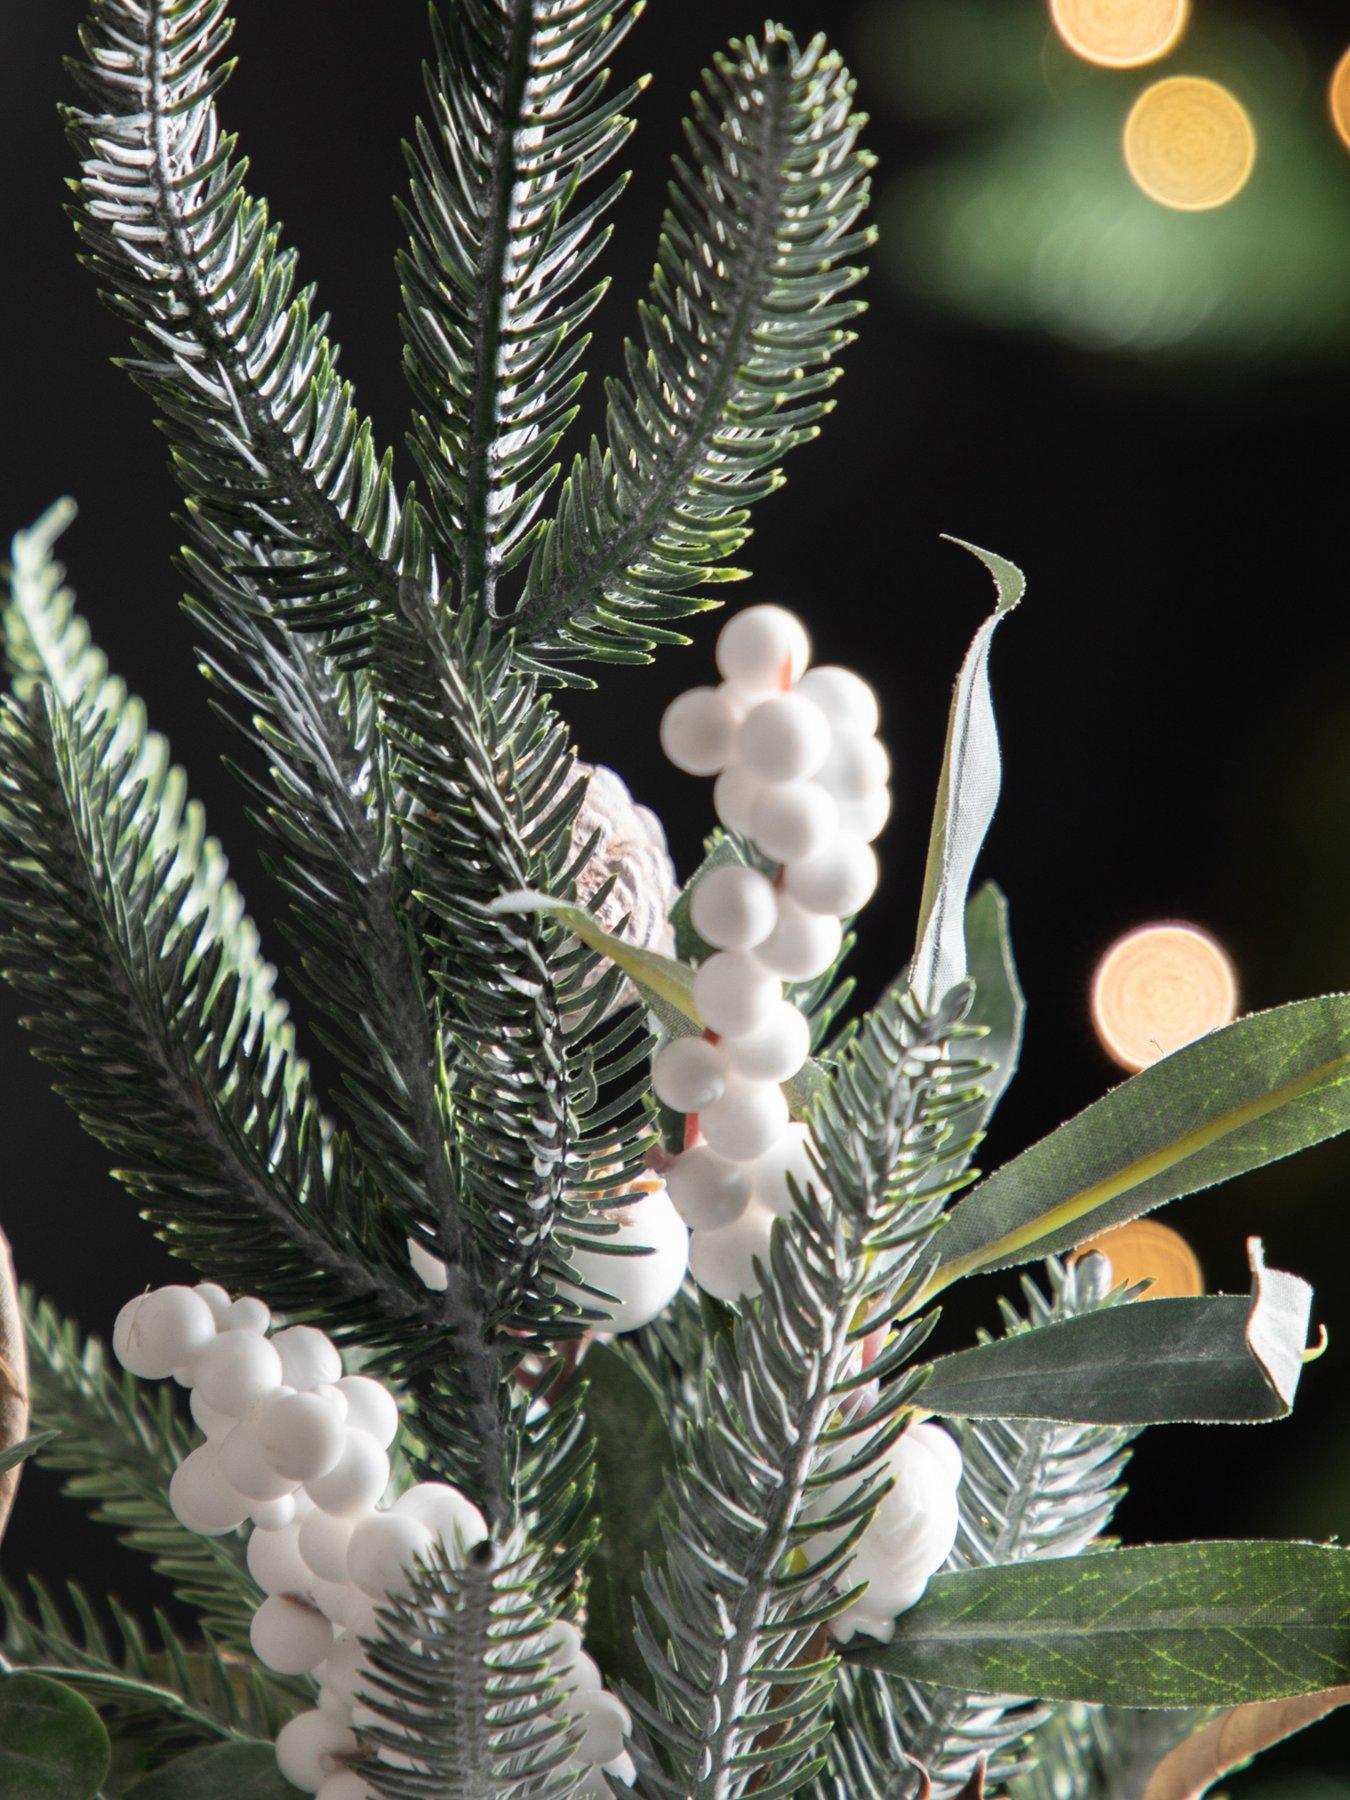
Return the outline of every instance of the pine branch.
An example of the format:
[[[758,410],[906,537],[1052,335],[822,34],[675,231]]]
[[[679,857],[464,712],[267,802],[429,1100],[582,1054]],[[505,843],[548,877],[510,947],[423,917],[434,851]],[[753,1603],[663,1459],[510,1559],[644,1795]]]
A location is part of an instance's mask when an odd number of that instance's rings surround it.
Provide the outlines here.
[[[75,1583],[67,1583],[66,1597],[74,1625],[36,1577],[29,1575],[27,1601],[15,1590],[0,1582],[0,1600],[6,1617],[3,1644],[6,1659],[35,1673],[47,1674],[80,1692],[98,1709],[120,1743],[130,1739],[153,1758],[196,1743],[269,1740],[297,1707],[291,1684],[268,1677],[245,1654],[227,1655],[210,1642],[203,1648],[188,1648],[162,1613],[155,1613],[155,1640],[151,1641],[138,1621],[110,1597],[107,1602],[114,1633],[106,1631],[90,1598]]]
[[[749,508],[780,485],[783,455],[815,435],[859,301],[847,295],[862,273],[851,262],[872,240],[858,222],[866,203],[871,159],[858,149],[852,82],[839,58],[816,39],[801,51],[786,33],[770,27],[763,40],[736,41],[705,78],[686,129],[693,161],[677,162],[651,290],[640,315],[642,344],[626,347],[627,383],[610,383],[606,445],[575,461],[552,520],[534,549],[525,593],[513,618],[522,655],[547,667],[584,657],[639,662],[656,643],[682,641],[669,623],[711,603],[696,590],[736,574],[719,567],[749,536]]]
[[[587,337],[576,334],[603,294],[605,282],[574,292],[610,235],[597,227],[625,184],[621,177],[577,210],[578,195],[626,141],[633,126],[624,113],[637,89],[608,97],[606,61],[626,34],[637,9],[626,0],[458,0],[441,16],[433,9],[434,60],[425,73],[433,124],[420,123],[406,153],[412,180],[410,205],[402,209],[411,244],[401,256],[407,374],[420,409],[411,440],[461,605],[480,618],[494,614],[499,576],[528,553],[537,535],[536,516],[559,472],[549,462],[574,413]]]
[[[75,215],[84,255],[110,305],[130,324],[136,353],[129,370],[158,406],[191,507],[210,527],[201,546],[207,555],[233,544],[217,573],[260,585],[279,600],[339,601],[359,608],[395,593],[400,573],[419,571],[424,555],[415,507],[400,511],[388,460],[375,450],[369,425],[355,410],[350,385],[339,378],[324,319],[313,317],[313,289],[295,289],[295,254],[284,250],[264,204],[248,197],[234,139],[221,132],[214,100],[233,67],[223,57],[232,28],[225,0],[93,0],[74,73],[89,97],[89,110],[69,109],[66,123],[83,163]]]
[[[965,1421],[958,1430],[964,1458],[959,1534],[949,1567],[980,1567],[1038,1557],[1076,1555],[1102,1534],[1121,1496],[1120,1480],[1135,1431],[1018,1420]],[[991,1760],[991,1780],[1006,1782],[1027,1764],[999,1754],[1023,1741],[1044,1715],[1029,1709],[893,1681],[871,1672],[855,1671],[842,1687],[832,1743],[832,1777],[819,1791],[833,1800],[913,1800],[922,1792],[918,1769],[927,1770],[935,1797],[959,1793],[982,1756]],[[1089,1258],[1072,1265],[1047,1263],[1045,1290],[1028,1277],[1021,1279],[1024,1313],[1007,1300],[1000,1301],[1005,1335],[1038,1329],[1057,1320],[1122,1303],[1104,1258]]]
[[[843,1603],[832,1587],[847,1584],[848,1554],[885,1487],[876,1465],[916,1390],[905,1368],[932,1320],[911,1321],[890,1338],[882,1367],[862,1373],[857,1347],[872,1329],[891,1320],[924,1281],[943,1197],[912,1198],[978,1091],[967,1084],[981,1065],[949,1059],[968,997],[959,993],[937,1016],[925,1020],[893,999],[871,1015],[844,1056],[814,1124],[829,1201],[813,1186],[790,1227],[776,1226],[763,1294],[710,1351],[711,1374],[673,1486],[667,1559],[647,1577],[650,1612],[639,1621],[639,1644],[655,1683],[659,1706],[631,1697],[660,1754],[643,1757],[642,1790],[657,1800],[729,1800],[752,1791],[763,1800],[795,1792],[817,1768],[834,1684],[834,1658],[820,1650],[817,1630]],[[859,1487],[819,1519],[804,1516],[811,1496],[841,1473],[827,1460],[842,1447]],[[845,1527],[843,1539],[811,1563],[798,1553],[807,1537]],[[905,1058],[916,1047],[943,1047],[937,1059]],[[887,1377],[873,1399],[866,1388],[878,1373]]]
[[[147,1558],[179,1599],[196,1610],[209,1637],[224,1649],[247,1649],[249,1622],[261,1596],[245,1564],[242,1541],[235,1536],[206,1538],[185,1530],[173,1515],[167,1499],[169,1478],[195,1441],[169,1387],[149,1388],[110,1366],[97,1339],[84,1340],[77,1326],[26,1289],[23,1298],[35,1413],[43,1427],[61,1434],[38,1453],[38,1464],[63,1476],[65,1493],[87,1504],[94,1518],[111,1527],[128,1547]]]
[[[418,1571],[410,1594],[392,1603],[369,1653],[374,1674],[362,1696],[379,1720],[362,1731],[363,1746],[380,1758],[364,1771],[387,1800],[420,1800],[434,1791],[438,1800],[563,1800],[575,1790],[570,1758],[578,1735],[553,1713],[562,1698],[551,1671],[546,1636],[551,1620],[537,1600],[535,1562],[518,1536],[503,1549],[488,1542],[470,1557],[468,1567],[456,1571],[442,1555]]]

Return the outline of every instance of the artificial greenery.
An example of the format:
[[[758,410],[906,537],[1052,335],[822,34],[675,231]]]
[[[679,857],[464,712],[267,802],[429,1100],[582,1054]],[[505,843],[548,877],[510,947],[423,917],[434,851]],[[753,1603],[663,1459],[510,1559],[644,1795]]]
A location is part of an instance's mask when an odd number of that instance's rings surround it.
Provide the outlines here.
[[[1327,1691],[1350,1678],[1350,1551],[1311,1545],[1113,1546],[1104,1539],[1134,1432],[1173,1419],[1275,1419],[1289,1410],[1304,1357],[1309,1291],[1254,1257],[1253,1296],[1151,1302],[1073,1252],[1095,1233],[1350,1126],[1350,1002],[1312,999],[1241,1021],[1162,1061],[968,1191],[971,1158],[1018,1058],[1023,1016],[1001,894],[969,887],[998,791],[989,643],[1023,591],[1013,565],[982,551],[999,596],[958,681],[912,962],[872,1008],[852,1017],[837,969],[795,996],[813,1020],[815,1057],[787,1088],[819,1156],[791,1219],[775,1225],[759,1298],[728,1307],[688,1285],[654,1324],[596,1348],[604,1298],[573,1261],[613,1233],[604,1206],[675,1144],[648,1077],[656,1037],[695,1024],[687,898],[674,908],[680,960],[634,947],[596,919],[610,885],[578,905],[578,770],[555,690],[674,642],[730,568],[788,451],[815,435],[856,317],[869,171],[849,76],[834,52],[770,26],[721,53],[695,96],[648,293],[596,441],[563,472],[623,147],[641,86],[611,92],[606,65],[640,9],[610,0],[457,0],[432,12],[426,118],[413,129],[401,270],[416,486],[404,487],[342,378],[324,320],[217,114],[231,26],[225,0],[91,0],[68,123],[81,164],[74,215],[85,260],[131,334],[130,373],[149,394],[183,491],[187,604],[212,692],[241,732],[240,774],[282,903],[319,1080],[225,862],[165,745],[92,643],[51,556],[67,507],[15,539],[4,637],[11,684],[0,721],[0,957],[39,1054],[160,1239],[203,1276],[331,1332],[403,1395],[403,1478],[450,1481],[482,1509],[490,1534],[462,1567],[433,1557],[378,1622],[357,1767],[385,1800],[567,1800],[579,1790],[547,1645],[575,1624],[632,1711],[636,1794],[651,1800],[1106,1794],[1125,1765],[1136,1783],[1225,1709]],[[269,1743],[312,1684],[263,1671],[247,1647],[255,1590],[239,1536],[186,1533],[164,1495],[191,1436],[171,1388],[149,1400],[43,1301],[28,1298],[34,1454],[158,1573],[181,1610],[149,1631],[118,1606],[11,1581],[0,1690],[0,1785],[15,1798],[282,1794]],[[883,1457],[926,1409],[952,1419],[965,1453],[956,1551],[886,1644],[829,1630],[857,1594],[849,1564],[887,1486]],[[936,1353],[937,1295],[968,1275],[1052,1257],[997,1337]],[[712,865],[753,854],[733,836],[710,846]],[[410,1243],[445,1272],[429,1287],[409,1260]]]

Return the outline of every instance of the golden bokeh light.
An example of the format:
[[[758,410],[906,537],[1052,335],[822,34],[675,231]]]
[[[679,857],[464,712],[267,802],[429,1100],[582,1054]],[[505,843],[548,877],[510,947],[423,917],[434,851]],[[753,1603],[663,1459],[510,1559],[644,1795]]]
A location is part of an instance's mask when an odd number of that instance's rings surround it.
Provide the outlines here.
[[[1151,63],[1173,50],[1185,30],[1189,14],[1189,0],[1050,0],[1050,15],[1056,31],[1069,49],[1084,59],[1104,67],[1129,68]]]
[[[1146,195],[1162,205],[1181,211],[1211,210],[1232,200],[1246,185],[1256,161],[1256,135],[1249,114],[1232,93],[1217,82],[1197,77],[1167,77],[1147,87],[1132,106],[1124,130],[1124,157],[1131,176]]]
[[[1136,1071],[1236,1018],[1239,992],[1234,968],[1224,949],[1208,934],[1191,924],[1164,923],[1143,926],[1123,936],[1107,950],[1099,963],[1092,982],[1091,1011],[1095,1031],[1108,1054],[1126,1070]]]
[[[1347,48],[1333,72],[1329,86],[1329,105],[1332,121],[1339,136],[1346,147],[1350,150],[1350,48]]]
[[[1205,1292],[1203,1272],[1195,1253],[1180,1232],[1153,1219],[1140,1219],[1104,1233],[1082,1245],[1075,1254],[1075,1259],[1097,1251],[1110,1261],[1115,1284],[1135,1285],[1146,1281],[1151,1284],[1142,1299],[1198,1297]]]

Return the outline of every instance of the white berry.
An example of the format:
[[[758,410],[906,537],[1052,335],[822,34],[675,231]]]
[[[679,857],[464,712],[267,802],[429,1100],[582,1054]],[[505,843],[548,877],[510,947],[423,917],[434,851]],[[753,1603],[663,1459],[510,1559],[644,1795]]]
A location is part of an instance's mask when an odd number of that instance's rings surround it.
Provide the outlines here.
[[[609,1299],[588,1294],[568,1283],[566,1292],[580,1305],[605,1313],[602,1329],[617,1333],[629,1332],[651,1322],[668,1306],[681,1285],[688,1264],[689,1232],[663,1187],[622,1212],[618,1231],[603,1240],[608,1245],[646,1252],[639,1255],[618,1255],[595,1249],[573,1249],[573,1264],[582,1281]]]
[[[578,1693],[571,1709],[583,1721],[583,1736],[576,1752],[580,1760],[598,1765],[612,1761],[623,1752],[625,1735],[631,1728],[631,1719],[628,1710],[618,1698],[608,1691]]]
[[[779,895],[779,918],[774,930],[756,952],[756,959],[782,978],[794,981],[813,979],[829,970],[839,957],[842,944],[842,927],[837,917],[807,912],[787,892]]]
[[[787,1127],[789,1114],[786,1100],[778,1086],[771,1082],[752,1081],[740,1076],[730,1076],[722,1098],[700,1113],[700,1123],[707,1142],[718,1153],[734,1162],[751,1162],[765,1153]]]
[[[207,1404],[198,1385],[194,1385],[189,1396],[189,1407],[192,1418],[202,1432],[210,1439],[221,1438],[238,1423],[233,1415],[220,1412]]]
[[[297,1503],[297,1494],[300,1490],[292,1491],[272,1501],[257,1502],[252,1508],[250,1515],[254,1525],[264,1530],[278,1530],[298,1522],[299,1510]]]
[[[277,1395],[263,1402],[249,1422],[262,1451],[279,1474],[295,1481],[309,1482],[327,1473],[336,1462],[344,1444],[346,1404],[317,1391]]]
[[[243,1296],[232,1303],[221,1329],[249,1331],[266,1336],[271,1324],[271,1311],[261,1299],[251,1296]]]
[[[652,1085],[657,1098],[665,1105],[680,1113],[695,1113],[721,1096],[724,1087],[726,1070],[723,1055],[718,1046],[700,1037],[688,1036],[674,1039],[665,1044],[653,1060]]]
[[[386,1448],[393,1443],[399,1427],[399,1412],[396,1399],[384,1385],[369,1376],[343,1376],[336,1386],[347,1402],[347,1422],[367,1432]]]
[[[840,803],[859,802],[886,786],[889,773],[889,757],[878,739],[840,731],[835,736],[816,778],[820,786]]]
[[[826,762],[832,743],[830,726],[823,713],[811,701],[793,693],[779,693],[763,700],[746,715],[736,738],[736,758],[763,780],[772,783],[793,782],[808,779]]]
[[[342,1762],[356,1754],[358,1747],[355,1732],[331,1715],[315,1709],[296,1715],[280,1728],[276,1741],[277,1765],[282,1776],[304,1792],[317,1793],[327,1776],[339,1773]]]
[[[340,1516],[327,1513],[316,1507],[299,1524],[298,1551],[307,1567],[318,1577],[327,1582],[342,1582],[346,1580],[346,1566],[347,1550],[352,1532],[367,1514],[362,1513]]]
[[[786,1217],[794,1211],[794,1202],[787,1183],[790,1176],[800,1190],[804,1192],[808,1184],[823,1189],[820,1173],[811,1159],[812,1140],[805,1124],[794,1121],[749,1172],[754,1198],[776,1215]]]
[[[757,1258],[767,1266],[774,1215],[756,1201],[752,1201],[738,1220],[720,1230],[695,1232],[691,1247],[690,1270],[699,1286],[714,1297],[729,1302],[752,1298],[760,1292],[761,1283],[753,1264]]]
[[[777,902],[771,882],[760,871],[738,864],[729,864],[709,871],[697,880],[692,891],[690,910],[693,926],[705,943],[714,949],[751,950],[769,934],[777,920]]]
[[[208,1302],[191,1288],[172,1284],[136,1297],[121,1309],[115,1321],[112,1342],[115,1355],[131,1373],[145,1379],[163,1379],[188,1362],[216,1337],[216,1323]]]
[[[367,1510],[378,1502],[389,1480],[389,1460],[386,1450],[369,1434],[356,1428],[345,1427],[343,1446],[333,1467],[322,1476],[306,1483],[307,1491],[319,1510],[339,1516],[346,1516]]]
[[[676,768],[693,775],[713,775],[722,769],[730,758],[737,728],[737,712],[724,693],[708,687],[696,687],[678,696],[666,709],[660,724],[660,743],[665,756]]]
[[[250,1642],[254,1652],[264,1665],[278,1673],[291,1675],[312,1672],[333,1646],[332,1625],[318,1610],[306,1603],[283,1595],[270,1595],[255,1612],[250,1624]]]
[[[731,764],[718,777],[713,788],[713,804],[716,815],[725,830],[748,836],[753,806],[766,785],[742,764]]]
[[[224,1288],[217,1284],[209,1282],[197,1283],[193,1291],[207,1304],[218,1329],[224,1329],[224,1322],[232,1303],[230,1295]]]
[[[779,863],[791,863],[817,854],[831,844],[839,828],[839,809],[835,800],[814,782],[802,781],[766,786],[751,805],[749,820],[749,835],[764,854]]]
[[[340,1354],[326,1334],[310,1326],[293,1326],[275,1334],[271,1341],[281,1359],[284,1380],[297,1390],[304,1391],[326,1383],[337,1383],[343,1372]]]
[[[811,1030],[808,1020],[790,1001],[781,998],[776,1005],[767,1023],[752,1035],[725,1039],[724,1050],[727,1064],[734,1074],[753,1080],[777,1084],[791,1079],[802,1067],[810,1053]]]
[[[862,800],[842,803],[839,807],[839,825],[842,830],[870,842],[880,835],[891,814],[891,798],[889,789],[883,786],[874,789]]]
[[[359,1523],[353,1532],[348,1546],[347,1563],[348,1578],[363,1592],[378,1600],[402,1594],[410,1588],[412,1567],[416,1559],[427,1557],[435,1540],[432,1531],[423,1523],[410,1515],[388,1511],[373,1513]]]
[[[779,606],[763,604],[744,609],[726,622],[719,635],[715,649],[717,667],[725,679],[746,690],[768,692],[793,686],[810,660],[810,642],[800,621],[789,611]]]
[[[217,1412],[240,1418],[262,1399],[283,1384],[282,1361],[272,1342],[249,1331],[227,1331],[215,1337],[197,1357],[195,1369],[195,1391],[200,1393],[203,1402]]]
[[[875,733],[879,723],[879,708],[876,693],[865,680],[849,669],[833,665],[818,665],[804,672],[796,690],[817,705],[836,729],[867,735]]]
[[[817,855],[788,867],[785,877],[788,892],[806,911],[843,917],[857,912],[875,892],[878,876],[876,856],[867,843],[841,832],[827,849]]]
[[[694,1146],[677,1156],[665,1171],[667,1190],[673,1204],[687,1226],[694,1230],[714,1229],[730,1223],[739,1216],[749,1202],[751,1192],[749,1174],[745,1165],[731,1162],[719,1155],[706,1142]]]
[[[394,1504],[391,1512],[418,1520],[438,1537],[451,1560],[461,1564],[469,1552],[488,1539],[488,1527],[479,1509],[459,1490],[445,1483],[421,1483],[406,1491]]]
[[[221,1536],[237,1528],[248,1514],[249,1501],[233,1489],[225,1478],[215,1446],[207,1444],[196,1448],[178,1465],[170,1482],[168,1496],[171,1510],[185,1529],[206,1536]]]
[[[226,1477],[235,1488],[252,1502],[269,1502],[288,1494],[295,1485],[294,1480],[278,1472],[271,1457],[261,1444],[254,1428],[251,1415],[249,1420],[238,1423],[220,1441],[220,1462]]]
[[[246,1552],[246,1559],[250,1574],[265,1594],[309,1597],[313,1586],[311,1570],[302,1555],[299,1543],[300,1523],[294,1522],[279,1529],[255,1528],[249,1535]]]
[[[365,1647],[358,1636],[345,1634],[334,1645],[318,1674],[323,1692],[331,1699],[348,1708],[355,1702],[358,1690],[370,1676],[370,1666]]]
[[[743,1035],[757,1030],[769,1020],[774,1003],[781,995],[780,982],[748,951],[717,951],[703,962],[694,977],[692,995],[695,1006],[706,1027],[721,1035]]]

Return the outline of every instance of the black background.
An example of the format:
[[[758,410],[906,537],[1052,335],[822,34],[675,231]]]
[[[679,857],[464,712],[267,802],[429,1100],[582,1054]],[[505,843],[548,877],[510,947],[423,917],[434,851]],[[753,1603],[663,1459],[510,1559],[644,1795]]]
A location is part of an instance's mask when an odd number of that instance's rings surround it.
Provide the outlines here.
[[[1115,1078],[1090,1031],[1084,996],[1096,957],[1118,931],[1153,917],[1191,917],[1217,933],[1236,959],[1249,1009],[1347,985],[1350,755],[1344,543],[1347,379],[1340,369],[1249,361],[1196,370],[991,334],[918,304],[878,278],[824,440],[796,455],[786,489],[761,509],[740,599],[778,598],[805,615],[821,658],[858,665],[880,689],[897,771],[897,814],[882,844],[885,881],[868,914],[856,971],[869,997],[907,958],[951,677],[992,595],[986,574],[938,533],[985,542],[1027,568],[1030,595],[995,643],[994,674],[1007,770],[1002,808],[982,867],[1006,887],[1031,1018],[1025,1061],[983,1160],[990,1167],[1098,1095]],[[75,260],[62,185],[71,168],[56,116],[80,0],[7,0],[0,30],[0,235],[8,265],[0,291],[0,521],[7,531],[68,491],[82,508],[63,550],[97,637],[188,767],[275,956],[283,954],[236,790],[219,764],[227,732],[206,709],[173,569],[175,491],[142,397],[110,363],[124,343]],[[383,442],[399,442],[404,425],[390,194],[403,185],[399,141],[418,105],[425,22],[419,0],[238,0],[240,68],[224,107],[333,318],[347,368]],[[1313,1277],[1332,1345],[1307,1376],[1296,1419],[1260,1432],[1158,1429],[1139,1447],[1120,1527],[1130,1539],[1338,1532],[1350,1486],[1344,1389],[1350,1327],[1344,1220],[1350,1148],[1342,1143],[1172,1208],[1217,1287],[1244,1287],[1244,1236],[1261,1231],[1272,1263]],[[172,1268],[45,1082],[6,1003],[0,1006],[0,1212],[22,1274],[100,1333],[128,1294]],[[627,73],[653,70],[609,262],[615,285],[596,322],[595,374],[614,370],[653,252],[666,165],[688,92],[713,46],[758,17],[722,0],[657,0],[623,54]],[[615,765],[666,821],[684,874],[710,821],[708,790],[662,765],[655,730],[666,699],[710,671],[712,627],[703,623],[692,647],[567,703],[584,754]],[[142,1576],[31,1473],[4,1549],[10,1574],[27,1565],[136,1593]],[[892,114],[858,70],[883,177],[915,166],[930,146]],[[1291,5],[1314,69],[1331,66],[1347,31],[1341,6]],[[778,11],[800,33],[823,26],[855,48],[853,4],[806,0]],[[1327,1734],[1302,1744],[1289,1761],[1329,1766],[1337,1741]],[[991,1316],[992,1290],[981,1290],[958,1322]]]

